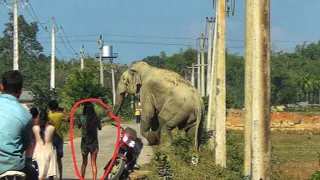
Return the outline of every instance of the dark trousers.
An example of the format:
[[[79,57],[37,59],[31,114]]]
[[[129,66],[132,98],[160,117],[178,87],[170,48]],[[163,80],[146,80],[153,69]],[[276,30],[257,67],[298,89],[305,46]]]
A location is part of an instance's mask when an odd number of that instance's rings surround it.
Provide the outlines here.
[[[137,124],[140,123],[141,117],[141,115],[136,115],[136,122]]]
[[[34,167],[29,163],[27,163],[25,167],[21,170],[20,171],[26,174],[27,177],[26,180],[38,180],[38,173]]]

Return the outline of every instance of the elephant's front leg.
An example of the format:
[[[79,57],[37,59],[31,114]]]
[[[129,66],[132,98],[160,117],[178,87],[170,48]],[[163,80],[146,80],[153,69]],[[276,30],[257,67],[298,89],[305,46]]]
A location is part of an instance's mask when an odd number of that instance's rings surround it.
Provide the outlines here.
[[[153,145],[158,144],[158,137],[157,132],[153,131],[150,131],[152,127],[152,121],[154,120],[155,116],[155,111],[153,107],[154,106],[150,106],[144,105],[143,111],[141,115],[140,130],[141,135],[145,138],[146,138],[150,145]]]

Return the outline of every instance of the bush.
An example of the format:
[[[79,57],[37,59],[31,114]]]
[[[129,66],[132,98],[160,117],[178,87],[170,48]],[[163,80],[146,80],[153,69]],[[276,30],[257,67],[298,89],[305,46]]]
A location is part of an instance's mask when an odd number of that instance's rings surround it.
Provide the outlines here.
[[[320,180],[320,171],[317,171],[313,173],[311,177],[311,180]],[[318,155],[318,157],[317,155],[318,159],[320,165],[320,153],[318,152],[317,151]]]
[[[207,144],[201,144],[201,151],[198,165],[196,166],[190,164],[191,157],[192,151],[190,138],[186,137],[184,132],[179,132],[174,135],[174,142],[172,147],[166,149],[159,147],[155,147],[155,154],[159,154],[163,156],[168,156],[168,162],[167,167],[169,167],[172,172],[173,179],[181,180],[192,179],[205,179],[240,180],[245,179],[245,176],[242,175],[242,171],[240,167],[243,166],[243,158],[239,152],[243,150],[240,145],[239,140],[239,136],[235,135],[231,133],[227,133],[227,142],[228,146],[235,146],[231,148],[227,148],[228,158],[227,168],[223,168],[219,166],[215,165],[214,157],[213,154],[214,154]],[[156,157],[154,157],[151,164],[146,168],[154,172],[148,177],[151,179],[159,179],[159,174],[158,170],[162,168]],[[154,168],[155,165],[158,168]]]
[[[192,156],[190,152],[190,148],[191,142],[192,142],[190,138],[185,135],[187,134],[183,131],[178,131],[176,135],[174,136],[174,140],[173,145],[172,152],[175,156],[179,157],[184,161],[189,164],[192,157]]]

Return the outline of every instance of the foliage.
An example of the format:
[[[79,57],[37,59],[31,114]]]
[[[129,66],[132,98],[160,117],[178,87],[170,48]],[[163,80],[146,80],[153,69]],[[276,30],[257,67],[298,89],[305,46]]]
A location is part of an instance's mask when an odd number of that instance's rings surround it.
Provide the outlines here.
[[[204,106],[205,107],[205,111],[208,112],[209,102],[209,96],[204,96],[206,97],[202,97]]]
[[[246,178],[238,172],[236,172],[228,168],[226,169],[215,165],[212,151],[210,149],[207,144],[201,145],[201,153],[199,159],[199,164],[196,166],[190,164],[191,156],[191,142],[189,138],[184,135],[186,134],[178,131],[174,136],[174,143],[171,148],[167,148],[155,147],[155,154],[159,154],[162,156],[168,156],[168,164],[170,168],[173,172],[173,179],[181,180],[188,179],[216,179],[235,180],[239,180]],[[158,167],[159,163],[156,156],[148,166],[149,167],[143,167],[154,172],[148,177],[151,179],[158,179],[158,169],[152,167]],[[236,160],[231,163],[238,163]],[[229,151],[228,153],[234,153]],[[242,166],[239,163],[238,166]]]
[[[320,180],[320,171],[318,170],[312,174],[311,179],[312,180]],[[317,151],[318,156],[317,156],[319,163],[320,166],[320,153],[318,152]]]
[[[239,137],[234,133],[229,132],[231,131],[227,131],[226,135],[227,159],[227,167],[231,170],[235,172],[243,172],[244,156],[244,151],[243,142],[239,141]]]
[[[58,89],[58,90],[61,102],[71,108],[73,104],[81,100],[89,98],[104,98],[107,103],[111,101],[112,98],[111,91],[110,87],[106,86],[101,86],[97,79],[92,71],[86,70],[81,71],[77,69],[73,69],[70,74],[66,77],[66,79],[65,83],[63,87]]]
[[[32,91],[34,100],[34,106],[42,110],[47,109],[48,103],[49,101],[53,99],[57,99],[57,93],[55,89],[50,90],[49,87],[45,86],[44,85],[39,83],[36,83],[32,85],[30,90]]]

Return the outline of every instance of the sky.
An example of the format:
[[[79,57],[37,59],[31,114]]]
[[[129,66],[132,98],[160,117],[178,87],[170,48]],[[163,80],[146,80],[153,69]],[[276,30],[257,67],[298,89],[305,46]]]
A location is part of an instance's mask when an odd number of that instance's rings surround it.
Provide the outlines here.
[[[57,49],[56,56],[59,58],[73,58],[75,52],[79,53],[81,45],[83,44],[85,53],[92,55],[98,52],[98,40],[100,33],[103,37],[104,45],[113,45],[113,53],[118,53],[118,57],[113,61],[129,64],[133,61],[140,60],[147,56],[158,55],[161,51],[165,51],[168,56],[179,52],[181,48],[185,49],[190,45],[194,48],[199,48],[196,44],[196,40],[206,28],[206,17],[214,17],[214,11],[212,8],[212,0],[138,0],[134,1],[130,0],[29,0],[30,4],[23,9],[23,4],[20,0],[18,13],[24,15],[29,22],[34,20],[36,15],[40,22],[50,30],[52,25],[50,21],[53,16],[58,27],[63,27],[64,31],[60,30],[56,36],[56,45]],[[319,41],[320,23],[316,20],[320,15],[320,11],[318,11],[320,4],[320,0],[308,0],[308,3],[302,5],[301,0],[271,0],[271,41],[278,50],[293,51],[295,46],[303,43],[303,41]],[[244,54],[245,24],[245,0],[236,0],[235,15],[227,17],[226,28],[227,47],[231,53]],[[51,50],[51,40],[47,32],[40,25],[40,30],[38,39],[44,47],[44,53],[49,55]],[[4,24],[8,21],[8,15],[9,9],[4,5],[0,3],[0,31],[2,32],[4,28]],[[7,0],[9,4],[14,0]],[[65,32],[67,39],[63,36]],[[63,42],[60,38],[61,35]]]

